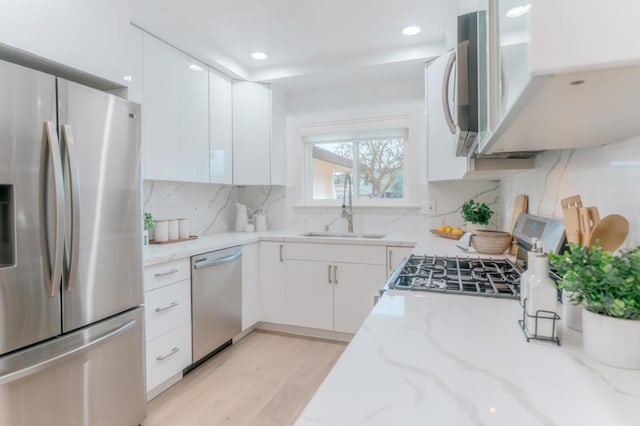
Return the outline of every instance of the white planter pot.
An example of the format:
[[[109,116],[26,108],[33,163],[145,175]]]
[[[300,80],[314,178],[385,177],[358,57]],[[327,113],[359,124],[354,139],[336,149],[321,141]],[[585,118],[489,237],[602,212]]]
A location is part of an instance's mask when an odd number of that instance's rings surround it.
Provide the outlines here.
[[[594,360],[610,366],[626,369],[640,370],[640,320],[628,320],[615,318],[593,313],[584,308],[583,313],[583,348],[586,355]]]
[[[568,292],[563,290],[562,295],[562,304],[563,316],[564,325],[569,328],[578,331],[583,331],[583,316],[584,304],[572,304],[569,299],[570,299]]]

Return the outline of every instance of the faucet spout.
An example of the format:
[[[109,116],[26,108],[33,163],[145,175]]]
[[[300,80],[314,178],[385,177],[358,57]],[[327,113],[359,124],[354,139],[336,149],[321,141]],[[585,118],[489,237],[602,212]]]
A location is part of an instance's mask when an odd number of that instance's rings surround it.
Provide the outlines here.
[[[348,232],[350,233],[354,232],[353,227],[353,221],[352,198],[352,180],[350,174],[345,174],[344,187],[342,209],[342,218],[346,218],[348,223]],[[347,186],[348,188],[349,200],[349,204],[347,208],[346,204]]]

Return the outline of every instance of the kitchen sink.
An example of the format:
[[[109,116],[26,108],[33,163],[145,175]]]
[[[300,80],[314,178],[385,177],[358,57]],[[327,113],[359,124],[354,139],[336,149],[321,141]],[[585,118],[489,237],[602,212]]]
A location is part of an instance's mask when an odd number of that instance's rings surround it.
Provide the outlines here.
[[[385,237],[385,234],[376,234],[354,233],[349,233],[327,232],[309,232],[301,235],[305,237],[330,238],[353,238],[376,239],[380,239]]]

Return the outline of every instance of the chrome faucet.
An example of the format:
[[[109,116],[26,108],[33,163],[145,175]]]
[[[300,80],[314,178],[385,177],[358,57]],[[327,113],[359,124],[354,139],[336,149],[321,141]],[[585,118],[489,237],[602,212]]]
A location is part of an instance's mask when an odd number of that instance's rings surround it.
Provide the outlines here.
[[[353,221],[352,198],[352,182],[350,173],[345,175],[344,186],[343,199],[342,208],[342,212],[341,214],[342,218],[346,218],[348,222],[348,232],[350,233],[354,232],[353,229]],[[349,198],[349,205],[347,209],[346,202],[347,186],[348,184]]]

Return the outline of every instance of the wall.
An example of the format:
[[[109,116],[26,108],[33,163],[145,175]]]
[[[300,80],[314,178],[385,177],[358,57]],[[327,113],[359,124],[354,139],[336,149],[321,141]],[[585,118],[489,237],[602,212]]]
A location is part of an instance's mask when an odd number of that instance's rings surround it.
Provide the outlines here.
[[[236,187],[221,185],[169,182],[159,181],[144,181],[143,188],[143,209],[152,213],[155,219],[184,218],[190,219],[190,230],[192,235],[201,235],[232,230],[234,226],[235,214],[235,204],[240,198],[242,190]]]
[[[626,141],[602,147],[545,152],[536,158],[536,169],[526,173],[504,180],[501,185],[500,191],[502,216],[506,218],[510,218],[514,199],[519,194],[529,195],[529,211],[534,214],[562,219],[560,200],[568,196],[579,194],[585,206],[598,206],[601,217],[613,213],[621,214],[630,221],[630,234],[625,243],[625,247],[634,247],[640,245],[640,136]]]

